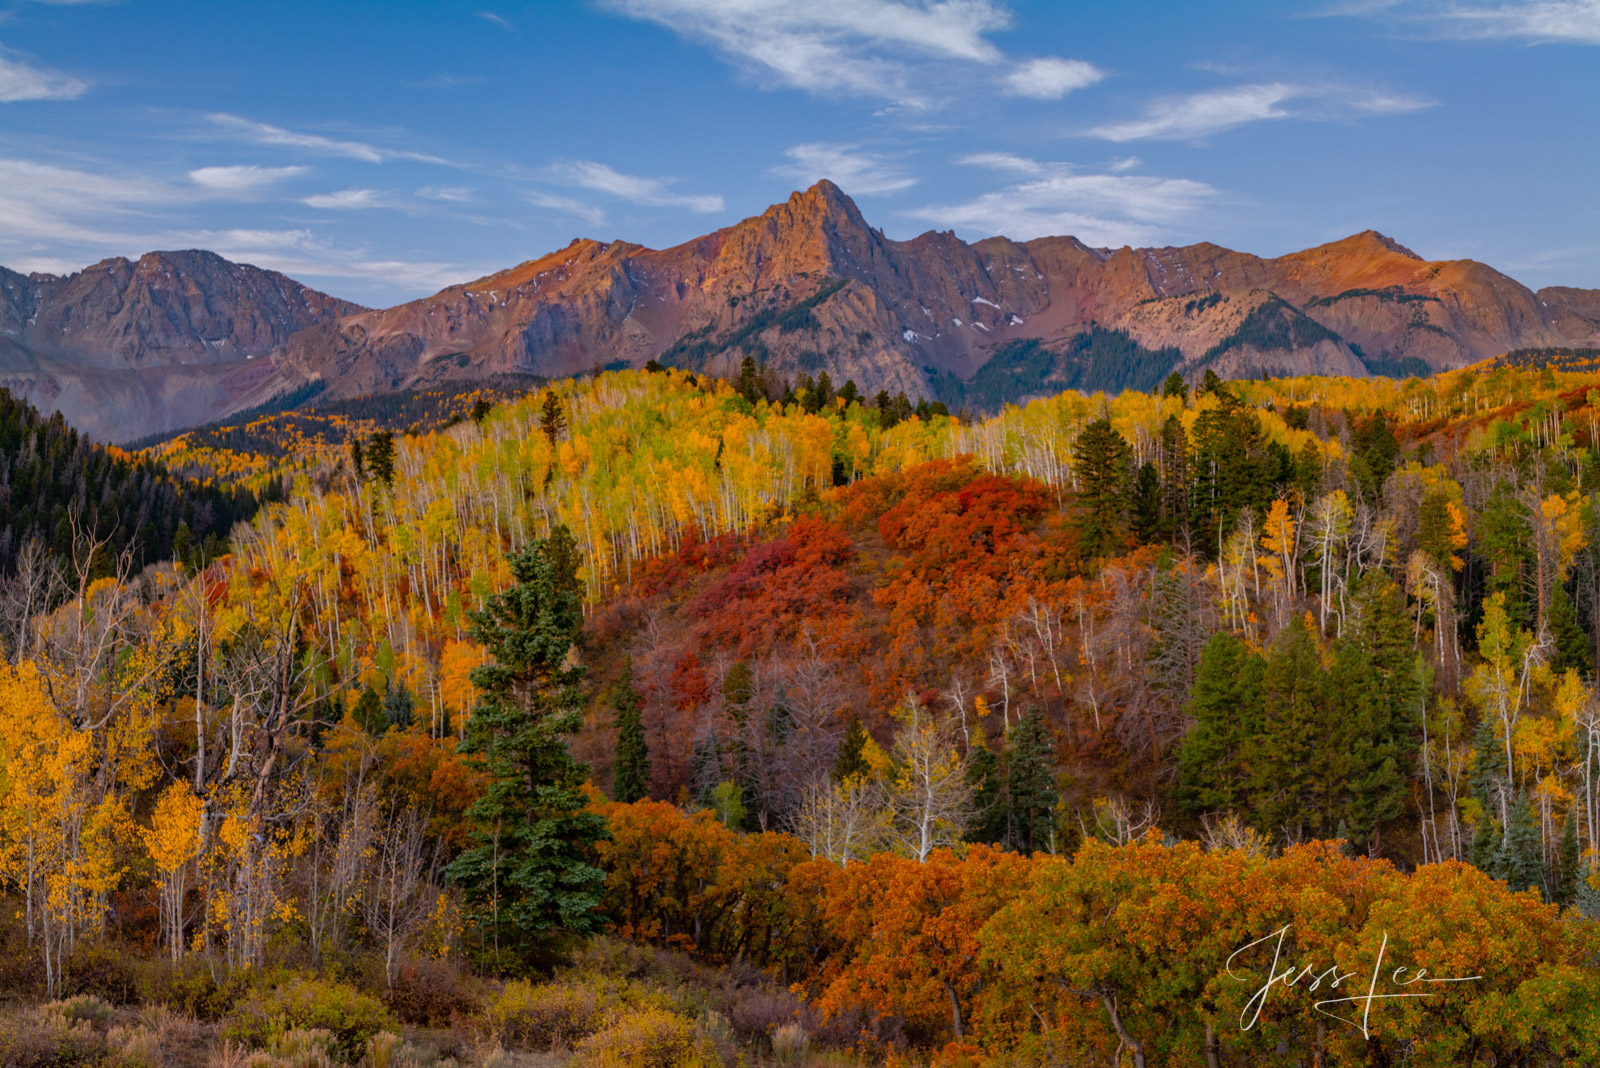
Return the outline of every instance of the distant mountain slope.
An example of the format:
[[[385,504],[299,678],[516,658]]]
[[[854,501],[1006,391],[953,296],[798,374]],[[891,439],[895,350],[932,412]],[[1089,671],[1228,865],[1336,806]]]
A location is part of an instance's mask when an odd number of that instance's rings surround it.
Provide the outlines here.
[[[1404,375],[1459,366],[1519,348],[1600,344],[1600,291],[1553,287],[1536,293],[1489,267],[1469,260],[1431,262],[1375,231],[1271,259],[1203,243],[1174,249],[1094,249],[1071,237],[965,242],[944,231],[895,242],[868,224],[851,198],[825,180],[753,218],[666,250],[586,240],[499,273],[388,309],[357,310],[267,272],[255,272],[248,302],[231,290],[214,317],[209,299],[173,302],[159,281],[181,274],[175,253],[98,265],[68,280],[21,279],[36,288],[85,294],[72,308],[94,309],[95,324],[36,316],[15,274],[0,278],[0,383],[21,386],[45,408],[59,406],[76,423],[116,440],[201,423],[315,389],[322,401],[506,375],[553,376],[656,361],[732,375],[747,354],[790,377],[827,371],[834,382],[983,408],[1067,388],[1116,389],[1210,368],[1227,378],[1275,374]],[[98,357],[75,358],[69,375],[45,344],[55,328]],[[7,334],[26,321],[19,353]],[[210,294],[216,285],[197,283],[183,292]],[[144,287],[109,280],[142,274]],[[151,298],[104,297],[137,289]],[[271,359],[239,363],[271,348]]]
[[[1458,366],[1520,347],[1581,343],[1600,337],[1600,294],[1582,290],[1531,290],[1473,261],[1430,262],[1375,231],[1270,260],[1205,243],[1181,248],[1096,250],[1071,237],[963,242],[950,233],[929,232],[906,242],[887,239],[834,184],[824,181],[751,219],[667,250],[582,240],[539,260],[390,309],[360,313],[296,334],[274,358],[278,373],[251,400],[321,379],[333,398],[497,373],[570,374],[601,365],[663,363],[728,372],[748,353],[791,375],[827,370],[835,382],[959,400],[994,353],[1016,357],[1015,341],[1036,340],[1046,353],[985,375],[971,400],[980,404],[1063,388],[1114,388],[1171,370],[1214,369],[1227,378],[1277,373],[1367,374],[1369,369],[1399,373]],[[1111,349],[1138,364],[1134,372],[1095,356],[1078,337],[1095,327],[1116,339]]]
[[[69,276],[23,275],[0,268],[0,384],[48,411],[59,409],[72,424],[104,440],[118,440],[211,418],[271,377],[270,365],[251,362],[279,347],[298,330],[362,310],[359,306],[312,290],[279,273],[229,261],[209,251],[151,252],[138,260],[108,259]]]

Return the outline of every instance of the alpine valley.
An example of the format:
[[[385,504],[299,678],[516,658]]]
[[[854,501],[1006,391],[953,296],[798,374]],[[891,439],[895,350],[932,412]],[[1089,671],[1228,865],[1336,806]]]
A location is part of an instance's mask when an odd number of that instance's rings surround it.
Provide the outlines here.
[[[395,307],[373,311],[312,290],[284,276],[199,251],[152,252],[135,261],[109,259],[67,277],[0,270],[0,386],[102,440],[126,441],[206,423],[250,410],[517,376],[548,378],[649,363],[732,376],[746,356],[785,377],[822,373],[870,394],[885,390],[979,412],[1063,390],[1151,389],[1172,371],[1247,379],[1273,375],[1422,376],[1521,349],[1600,345],[1600,291],[1560,287],[1532,291],[1491,267],[1471,260],[1429,261],[1374,230],[1271,259],[1207,244],[1163,248],[1093,248],[1070,236],[964,242],[950,232],[928,232],[905,242],[888,239],[833,182],[821,181],[755,217],[665,250],[581,238],[557,252]]]

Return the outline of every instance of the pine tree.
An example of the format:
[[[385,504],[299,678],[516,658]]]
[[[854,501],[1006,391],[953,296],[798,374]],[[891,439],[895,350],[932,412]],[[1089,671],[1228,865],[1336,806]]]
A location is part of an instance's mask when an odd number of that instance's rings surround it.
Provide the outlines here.
[[[1381,567],[1364,575],[1356,590],[1353,617],[1338,648],[1328,690],[1333,707],[1326,744],[1347,757],[1348,769],[1335,803],[1335,812],[1349,823],[1354,844],[1364,847],[1380,824],[1402,814],[1420,741],[1420,728],[1424,691],[1403,593]]]
[[[1105,557],[1116,548],[1123,534],[1126,508],[1125,488],[1127,484],[1131,449],[1106,418],[1101,417],[1088,424],[1078,438],[1074,454],[1080,511],[1078,521],[1082,550],[1087,558]]]
[[[1329,819],[1328,790],[1343,777],[1342,754],[1337,751],[1337,739],[1329,736],[1332,717],[1328,714],[1327,689],[1315,640],[1303,617],[1296,616],[1279,632],[1261,675],[1259,728],[1245,735],[1240,746],[1240,759],[1245,771],[1252,824],[1264,834],[1293,836],[1308,829],[1314,836],[1331,832],[1335,821]]]
[[[724,779],[720,744],[714,728],[707,727],[696,739],[691,755],[689,769],[689,787],[691,795],[702,807],[713,807],[715,789]]]
[[[1544,866],[1542,861],[1538,829],[1535,824],[1533,809],[1525,794],[1520,794],[1511,811],[1510,820],[1494,863],[1496,877],[1505,879],[1511,889],[1515,891],[1537,888],[1544,892]]]
[[[964,838],[969,842],[996,845],[1003,843],[1007,835],[1008,808],[1005,802],[1003,777],[998,756],[978,738],[967,752],[965,775],[972,797],[972,817]]]
[[[1468,851],[1468,859],[1471,864],[1487,874],[1496,875],[1496,857],[1502,837],[1498,823],[1486,808],[1480,813]]]
[[[1173,370],[1164,380],[1161,387],[1161,397],[1176,397],[1182,402],[1187,403],[1188,395],[1188,387],[1180,372]]]
[[[1167,418],[1163,425],[1160,440],[1163,482],[1162,489],[1162,514],[1166,529],[1170,535],[1181,542],[1185,539],[1189,529],[1189,499],[1190,491],[1188,438],[1180,420],[1174,415]]]
[[[761,389],[759,370],[755,360],[752,356],[746,355],[742,362],[737,387],[738,392],[749,402],[753,404],[764,395]]]
[[[1576,898],[1581,868],[1580,846],[1577,834],[1577,814],[1575,810],[1567,814],[1557,852],[1558,870],[1552,884],[1557,887],[1555,900],[1562,905],[1572,905]]]
[[[1037,709],[1029,711],[1012,729],[1007,739],[1006,782],[1006,807],[1008,811],[1008,843],[1021,852],[1030,853],[1049,846],[1054,809],[1057,801],[1055,748],[1048,727]]]
[[[568,425],[561,399],[554,389],[546,391],[539,412],[539,425],[552,449],[556,445]]]
[[[845,735],[841,742],[832,773],[833,781],[842,782],[853,775],[865,775],[870,769],[863,752],[868,738],[864,725],[859,716],[853,715],[847,727]]]
[[[408,688],[402,683],[394,680],[385,692],[382,709],[385,726],[398,728],[404,731],[412,725],[414,718],[414,701]]]
[[[648,797],[651,778],[650,758],[641,715],[641,698],[634,684],[630,659],[625,661],[622,676],[612,693],[612,704],[616,714],[617,732],[615,774],[613,789],[613,800],[630,804]]]
[[[1179,780],[1177,792],[1180,805],[1194,815],[1226,811],[1242,814],[1245,798],[1241,748],[1247,734],[1260,719],[1260,689],[1263,661],[1232,634],[1226,631],[1213,635],[1203,651],[1187,710],[1194,723],[1184,738],[1179,751]]]
[[[1526,507],[1519,501],[1513,485],[1505,481],[1497,481],[1474,523],[1476,547],[1483,559],[1487,570],[1484,594],[1486,599],[1496,593],[1505,593],[1507,613],[1514,627],[1528,628],[1533,624],[1531,609],[1524,594],[1524,579],[1533,567],[1533,553],[1529,542],[1531,531]]]
[[[352,709],[352,718],[363,731],[370,735],[377,736],[385,732],[386,726],[382,699],[373,687],[364,687]]]
[[[1505,753],[1496,724],[1486,714],[1475,730],[1472,748],[1472,766],[1468,779],[1469,795],[1479,803],[1485,813],[1503,813],[1505,794],[1509,787],[1506,768]]]
[[[358,484],[366,479],[366,471],[364,450],[360,438],[352,436],[349,447],[353,476]]]
[[[469,721],[461,748],[488,777],[487,789],[468,811],[474,825],[472,844],[447,869],[448,876],[462,888],[466,904],[496,967],[520,967],[562,935],[585,935],[597,930],[605,874],[592,861],[592,847],[607,836],[604,818],[592,810],[580,789],[588,770],[573,758],[564,739],[580,727],[582,668],[568,665],[568,656],[582,623],[582,589],[576,575],[577,549],[566,527],[557,527],[548,538],[537,540],[509,559],[513,584],[472,615],[471,636],[492,655],[492,663],[474,669],[470,678],[482,696]]]
[[[1559,675],[1568,670],[1577,670],[1580,675],[1587,677],[1593,674],[1593,644],[1581,625],[1564,583],[1558,582],[1554,584],[1549,606],[1547,623],[1556,649],[1551,663],[1551,669]]]
[[[1132,529],[1139,542],[1147,544],[1154,542],[1164,535],[1162,488],[1156,466],[1149,461],[1140,466],[1134,484],[1131,503]]]
[[[388,489],[392,487],[395,470],[395,452],[392,434],[388,431],[378,431],[372,435],[366,451],[367,466],[372,478]]]

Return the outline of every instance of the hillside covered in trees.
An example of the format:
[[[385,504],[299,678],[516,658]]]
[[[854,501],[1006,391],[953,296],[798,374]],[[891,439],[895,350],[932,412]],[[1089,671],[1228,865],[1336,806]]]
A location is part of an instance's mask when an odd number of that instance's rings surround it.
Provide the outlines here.
[[[1591,1063],[1600,1055],[1600,694],[1600,372],[1486,365],[1424,379],[1166,380],[1149,392],[1063,393],[979,422],[815,379],[772,384],[752,362],[734,382],[672,370],[604,372],[477,408],[452,425],[410,436],[337,412],[268,455],[251,436],[181,438],[157,448],[170,467],[280,487],[217,558],[160,563],[44,604],[7,596],[8,663],[0,671],[0,884],[18,917],[4,935],[18,990],[186,1005],[277,1065],[295,1042],[326,1042],[325,1057],[374,1064],[449,1017],[498,1044],[567,1051],[580,1063],[1140,1064]],[[1378,972],[1444,985],[1361,1012],[1287,979]],[[718,993],[688,996],[647,967],[597,963],[602,933],[720,973]],[[154,958],[119,984],[107,981],[106,942]]]

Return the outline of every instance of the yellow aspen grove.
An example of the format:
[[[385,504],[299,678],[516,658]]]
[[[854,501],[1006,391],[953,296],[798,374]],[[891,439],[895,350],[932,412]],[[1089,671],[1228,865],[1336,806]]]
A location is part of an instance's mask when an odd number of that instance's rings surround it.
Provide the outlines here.
[[[188,870],[200,851],[200,833],[203,805],[182,780],[174,780],[162,791],[152,813],[149,828],[139,831],[158,873],[163,930],[172,960],[180,960],[184,950],[184,909]]]

